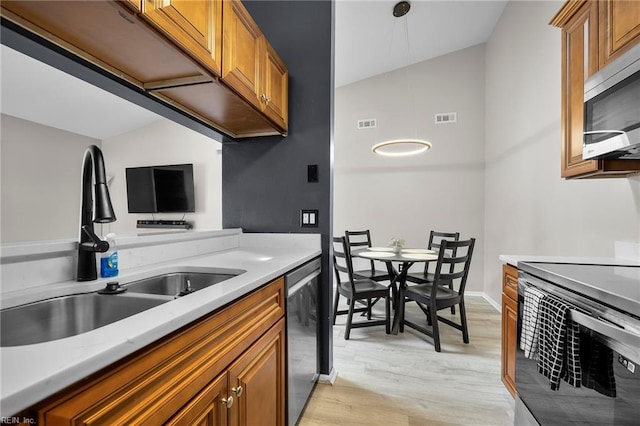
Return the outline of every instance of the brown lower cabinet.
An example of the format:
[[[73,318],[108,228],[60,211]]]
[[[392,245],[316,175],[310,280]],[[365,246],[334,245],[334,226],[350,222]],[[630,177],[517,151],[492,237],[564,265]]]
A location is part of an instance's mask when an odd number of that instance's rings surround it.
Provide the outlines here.
[[[503,267],[502,317],[502,340],[501,363],[501,377],[504,384],[512,395],[515,396],[515,363],[517,344],[517,309],[518,305],[517,296],[517,269],[510,265],[506,264]]]
[[[183,328],[53,396],[32,408],[29,413],[38,418],[39,425],[113,425],[117,424],[224,425],[249,425],[280,426],[285,424],[285,353],[284,280],[279,278],[258,290],[219,310]]]

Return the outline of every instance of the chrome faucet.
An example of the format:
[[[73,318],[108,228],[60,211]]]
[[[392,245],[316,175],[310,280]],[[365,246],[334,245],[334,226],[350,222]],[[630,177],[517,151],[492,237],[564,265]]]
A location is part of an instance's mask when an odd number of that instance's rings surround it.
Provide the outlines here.
[[[80,230],[78,252],[77,281],[88,281],[97,279],[96,252],[106,252],[109,248],[109,243],[100,239],[94,232],[93,223],[105,223],[114,222],[116,218],[111,202],[107,185],[103,156],[101,151],[96,145],[92,145],[87,148],[84,156],[82,169]],[[95,181],[94,188],[91,187],[92,181]],[[95,193],[95,200],[92,199]]]

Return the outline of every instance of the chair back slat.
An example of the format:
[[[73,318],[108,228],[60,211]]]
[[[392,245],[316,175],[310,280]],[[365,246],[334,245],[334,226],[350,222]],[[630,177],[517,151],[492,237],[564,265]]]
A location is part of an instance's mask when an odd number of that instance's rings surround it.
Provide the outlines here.
[[[436,231],[430,231],[429,240],[427,248],[431,250],[439,251],[441,246],[442,241],[447,240],[459,241],[460,232],[453,233]],[[450,253],[447,254],[451,257],[455,257],[457,248],[453,247],[449,249]],[[431,262],[424,262],[424,274],[426,275],[428,272],[429,266]],[[453,269],[450,270],[453,272]]]
[[[436,298],[437,289],[439,285],[448,285],[452,283],[455,289],[457,287],[458,295],[463,296],[471,262],[472,255],[475,243],[475,237],[468,240],[455,241],[447,240],[442,241],[438,254],[436,269],[434,273],[434,284],[432,290],[432,297]],[[451,256],[447,256],[447,251],[454,251],[455,255]]]
[[[371,237],[369,229],[361,231],[345,231],[345,236],[346,242],[350,252],[353,252],[353,250],[361,249],[371,247]],[[373,260],[369,261],[371,272],[375,271],[375,265]]]
[[[342,285],[348,284],[355,293],[355,286],[353,276],[353,272],[352,257],[347,245],[345,237],[333,237],[332,241],[333,243],[333,261],[337,284]],[[347,282],[344,282],[341,278],[340,273],[346,274],[347,278]]]

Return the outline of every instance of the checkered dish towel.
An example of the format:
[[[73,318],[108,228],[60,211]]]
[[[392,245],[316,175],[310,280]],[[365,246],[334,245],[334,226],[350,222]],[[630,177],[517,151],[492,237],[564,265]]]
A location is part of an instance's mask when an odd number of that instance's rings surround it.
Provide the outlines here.
[[[547,294],[540,302],[539,311],[540,330],[539,335],[539,354],[537,363],[538,371],[549,379],[551,390],[558,390],[561,378],[573,386],[580,387],[582,375],[579,352],[580,338],[579,325],[569,319],[569,305]]]
[[[538,320],[539,304],[541,299],[547,295],[533,286],[529,286],[525,289],[524,298],[524,302],[521,337],[520,344],[520,349],[524,351],[525,357],[529,359],[536,359],[538,350],[538,345],[540,324]]]

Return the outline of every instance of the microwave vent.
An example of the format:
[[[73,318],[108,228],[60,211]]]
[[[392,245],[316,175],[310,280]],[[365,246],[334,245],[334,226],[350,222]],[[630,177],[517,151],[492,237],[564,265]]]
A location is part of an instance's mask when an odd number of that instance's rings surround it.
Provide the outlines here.
[[[363,129],[376,128],[377,124],[376,119],[361,119],[363,120],[358,120],[358,129]]]
[[[457,122],[457,113],[455,112],[451,112],[449,113],[439,113],[435,114],[435,123],[438,124],[444,124]]]

